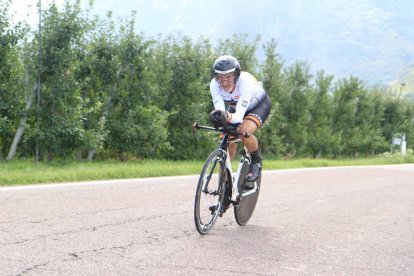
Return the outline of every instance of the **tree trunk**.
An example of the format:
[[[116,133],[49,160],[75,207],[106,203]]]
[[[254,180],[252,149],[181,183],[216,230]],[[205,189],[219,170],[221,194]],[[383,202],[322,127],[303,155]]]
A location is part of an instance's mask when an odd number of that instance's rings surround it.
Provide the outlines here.
[[[21,119],[11,146],[7,157],[6,160],[9,161],[13,158],[16,152],[17,148],[17,146],[21,138],[24,131],[25,126],[27,119],[27,114],[25,114]]]
[[[88,153],[87,159],[88,161],[92,161],[94,157],[96,150],[89,150]]]
[[[28,118],[28,111],[31,107],[32,101],[32,97],[27,92],[25,96],[26,104],[26,110],[22,118],[21,119],[15,135],[11,146],[7,157],[6,159],[7,161],[12,160],[17,150],[17,147],[20,140],[23,134],[25,127],[26,122]],[[26,84],[27,85],[29,81],[28,79],[28,75],[26,72],[26,76],[25,80]],[[33,88],[35,92],[37,88],[37,83]]]
[[[82,161],[83,159],[82,154],[82,150],[78,148],[78,149],[75,150],[75,156],[78,161]]]
[[[49,149],[48,148],[47,155],[47,161],[49,162],[53,161],[54,157],[54,156],[51,150]]]

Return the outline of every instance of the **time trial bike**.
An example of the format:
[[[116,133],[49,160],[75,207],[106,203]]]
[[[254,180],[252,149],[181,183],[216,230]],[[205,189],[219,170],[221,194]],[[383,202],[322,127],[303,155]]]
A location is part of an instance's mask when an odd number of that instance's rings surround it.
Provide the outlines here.
[[[219,147],[210,154],[206,161],[199,178],[195,196],[194,213],[195,225],[198,232],[203,235],[208,233],[214,225],[218,217],[223,215],[231,206],[234,206],[234,214],[236,222],[241,226],[246,225],[253,213],[258,199],[261,181],[261,172],[255,183],[247,183],[252,185],[245,185],[245,178],[248,172],[251,161],[251,157],[245,148],[244,148],[237,170],[233,173],[232,166],[228,150],[228,146],[233,143],[240,142],[239,135],[249,136],[249,133],[239,133],[233,129],[228,127],[215,128],[194,123],[193,130],[200,129],[217,131],[222,133],[221,139]]]

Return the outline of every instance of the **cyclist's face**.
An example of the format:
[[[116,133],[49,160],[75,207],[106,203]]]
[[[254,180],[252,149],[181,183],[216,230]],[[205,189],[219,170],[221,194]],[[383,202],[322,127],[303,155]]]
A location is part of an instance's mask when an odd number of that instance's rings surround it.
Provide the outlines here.
[[[233,88],[234,84],[235,76],[233,72],[225,74],[220,74],[216,75],[215,79],[226,92],[230,92]]]

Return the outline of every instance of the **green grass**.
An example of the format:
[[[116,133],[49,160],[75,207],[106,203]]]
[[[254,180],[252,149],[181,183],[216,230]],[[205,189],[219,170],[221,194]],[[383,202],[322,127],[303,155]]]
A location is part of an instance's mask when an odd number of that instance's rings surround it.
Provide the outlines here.
[[[269,161],[264,164],[264,169],[282,169],[303,168],[322,167],[345,166],[356,166],[377,165],[396,164],[405,162],[394,162],[386,158],[380,157],[374,158],[350,159],[333,160],[323,159],[295,159],[289,160]]]
[[[155,160],[141,160],[122,163],[114,160],[89,162],[67,161],[41,162],[37,164],[35,162],[26,160],[20,160],[8,162],[0,162],[0,186],[66,182],[94,180],[118,179],[166,176],[189,175],[200,173],[205,160],[195,161],[177,161]],[[406,163],[414,163],[413,153],[409,153],[406,158],[398,154],[385,154],[372,158],[346,159],[337,160],[319,159],[265,160],[264,165],[265,170],[317,167],[346,166],[375,165],[397,164]],[[233,169],[237,168],[237,162],[233,162]]]
[[[37,165],[34,161],[15,161],[4,163],[0,163],[0,186],[23,184],[49,183],[112,179],[135,178],[191,174],[196,173],[203,166],[203,161],[180,161],[144,160],[128,162],[108,161],[85,162],[71,161],[39,162]]]

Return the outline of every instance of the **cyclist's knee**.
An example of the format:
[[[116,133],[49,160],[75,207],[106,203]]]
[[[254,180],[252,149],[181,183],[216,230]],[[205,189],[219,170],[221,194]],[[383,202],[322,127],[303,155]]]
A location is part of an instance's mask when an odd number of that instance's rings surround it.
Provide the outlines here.
[[[252,135],[257,129],[257,125],[252,122],[248,120],[245,120],[239,127],[239,132],[244,133],[246,132]]]

